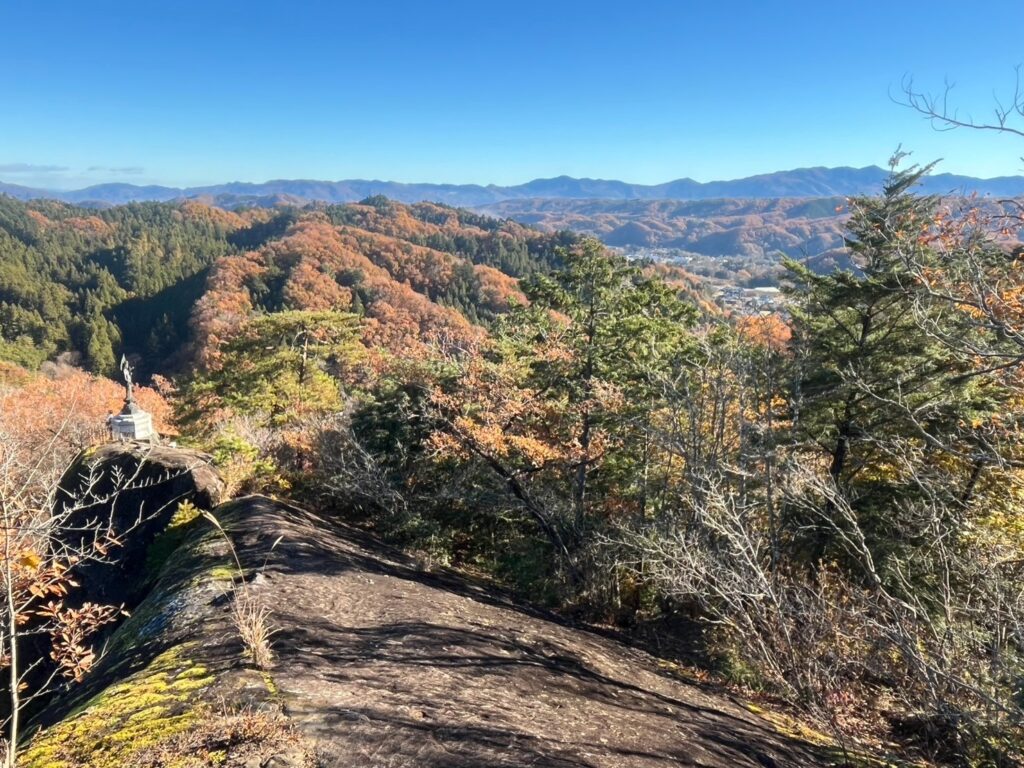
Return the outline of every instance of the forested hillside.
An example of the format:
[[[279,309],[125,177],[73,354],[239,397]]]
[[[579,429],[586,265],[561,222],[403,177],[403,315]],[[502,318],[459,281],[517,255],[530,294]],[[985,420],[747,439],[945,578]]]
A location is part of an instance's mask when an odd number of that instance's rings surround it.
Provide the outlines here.
[[[232,249],[227,237],[242,224],[238,216],[191,205],[172,206],[137,204],[100,212],[81,210],[59,203],[41,201],[25,204],[0,196],[0,356],[34,367],[59,353],[72,350],[81,352],[92,371],[109,372],[114,366],[114,349],[121,346],[124,329],[111,314],[113,309],[133,299],[150,297],[178,286]],[[157,334],[171,335],[173,328],[153,326]],[[168,302],[165,312],[172,312],[172,302]],[[155,318],[164,322],[163,313]]]
[[[464,211],[426,204],[406,207],[375,197],[360,205],[334,206],[314,210],[262,209],[233,213],[191,202],[135,204],[95,211],[50,201],[21,202],[0,195],[0,357],[33,368],[63,352],[75,353],[90,371],[110,373],[119,354],[142,355],[146,373],[173,369],[187,360],[193,305],[203,297],[205,312],[219,314],[219,302],[248,279],[255,306],[267,310],[331,304],[380,320],[455,327],[492,320],[517,293],[516,278],[557,264],[556,248],[574,241],[569,234],[544,235],[511,222],[501,222]],[[197,319],[200,346],[208,340],[209,324]]]
[[[615,626],[696,670],[693,674],[804,717],[828,732],[853,766],[857,750],[961,766],[1016,766],[1024,757],[1020,691],[1024,673],[1022,364],[1024,352],[1021,258],[1001,219],[916,193],[923,170],[894,167],[880,195],[850,199],[844,256],[851,269],[820,274],[793,260],[785,261],[786,312],[731,316],[701,307],[700,286],[664,265],[633,263],[590,238],[539,231],[442,206],[369,198],[361,204],[226,212],[192,203],[137,205],[91,213],[60,204],[3,202],[4,355],[30,367],[63,351],[79,351],[95,372],[109,372],[115,352],[143,353],[172,380],[154,379],[171,403],[177,439],[212,455],[230,496],[255,491],[290,499],[400,544],[425,563],[469,570],[578,620]],[[20,409],[0,409],[3,499],[47,498],[31,456],[71,452],[57,437],[78,405],[70,383],[109,399],[109,384],[48,362],[35,374],[5,368],[0,393],[15,401],[29,391],[55,405],[41,409],[45,428],[27,434]],[[19,561],[29,581],[40,570],[34,549]],[[30,520],[41,502],[4,511]],[[48,573],[70,567],[53,554]]]
[[[743,260],[747,268],[778,264],[781,256],[803,259],[820,259],[835,255],[842,247],[849,210],[844,196],[818,197],[724,198],[710,200],[524,199],[507,200],[479,207],[480,211],[496,216],[507,217],[547,231],[566,229],[597,237],[610,246],[646,249],[655,248],[677,251],[673,257],[700,256],[722,261],[727,257]],[[982,206],[990,217],[1011,216],[1019,207],[1020,200],[987,198],[969,201],[953,197],[947,202],[951,206]],[[1024,236],[1018,223],[1008,234],[1020,242]]]

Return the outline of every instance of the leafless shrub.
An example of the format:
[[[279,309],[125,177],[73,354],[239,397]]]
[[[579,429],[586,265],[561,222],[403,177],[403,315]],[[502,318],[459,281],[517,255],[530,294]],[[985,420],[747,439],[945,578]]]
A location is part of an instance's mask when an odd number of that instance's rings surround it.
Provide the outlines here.
[[[983,553],[958,547],[943,507],[920,502],[901,516],[919,544],[912,555],[894,557],[881,573],[854,508],[826,474],[792,463],[778,479],[787,504],[801,509],[808,525],[827,529],[858,569],[777,567],[773,562],[763,502],[743,502],[729,476],[706,478],[689,511],[673,520],[620,529],[612,541],[619,554],[617,566],[651,582],[672,598],[696,602],[728,648],[772,690],[840,725],[849,714],[837,710],[837,702],[864,703],[872,687],[883,686],[900,702],[898,724],[914,723],[915,736],[938,756],[954,762],[971,753],[1007,766],[1018,758],[1024,716],[1019,699],[1024,599],[1022,561],[1010,552]]]
[[[390,480],[385,469],[377,458],[362,444],[353,431],[347,415],[340,414],[320,420],[315,429],[316,454],[318,458],[317,474],[322,479],[321,492],[324,498],[357,509],[381,511],[396,520],[405,518],[409,513],[409,506],[404,495]],[[396,461],[401,461],[403,457],[395,456]]]
[[[857,516],[844,496],[831,483],[806,474],[797,480],[803,486],[793,496],[794,502],[819,511],[821,524],[831,526],[851,554],[862,564],[871,600],[866,629],[873,642],[872,655],[864,662],[883,669],[906,708],[916,718],[944,724],[947,751],[966,743],[1023,736],[1024,713],[1019,696],[1021,681],[1022,621],[1024,617],[1024,596],[1019,585],[1024,572],[1019,553],[990,547],[979,541],[973,547],[959,536],[963,521],[949,515],[949,500],[937,493],[929,493],[925,478],[921,483],[925,490],[915,502],[906,504],[897,516],[908,523],[918,544],[912,553],[891,558],[884,574],[878,571]],[[822,498],[827,498],[831,516],[820,515]],[[1010,750],[1020,757],[1020,742]]]
[[[618,565],[640,578],[650,580],[672,599],[696,603],[707,620],[716,627],[743,666],[756,672],[762,684],[802,704],[814,706],[824,701],[827,693],[839,687],[845,663],[840,649],[852,643],[862,618],[857,610],[837,620],[837,604],[849,598],[849,587],[836,578],[824,578],[815,582],[773,567],[772,546],[763,518],[764,508],[743,501],[724,478],[708,478],[690,513],[655,525],[620,529],[617,540],[626,556],[619,556]]]

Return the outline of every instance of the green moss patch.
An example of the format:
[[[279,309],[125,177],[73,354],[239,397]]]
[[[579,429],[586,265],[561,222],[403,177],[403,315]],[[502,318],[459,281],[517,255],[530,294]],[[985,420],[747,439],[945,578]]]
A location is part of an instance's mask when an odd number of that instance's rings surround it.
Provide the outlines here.
[[[132,765],[132,756],[170,741],[203,722],[205,707],[196,700],[200,693],[211,685],[214,679],[207,669],[187,659],[185,653],[187,646],[178,646],[159,655],[147,666],[122,683],[111,686],[81,706],[59,723],[36,734],[18,762],[24,768],[99,768]]]
[[[154,580],[170,557],[173,552],[180,546],[200,515],[199,509],[189,501],[179,503],[174,515],[164,530],[151,543],[146,553],[146,561],[145,568],[147,576],[150,581]]]
[[[893,762],[875,757],[856,747],[844,748],[833,738],[782,712],[770,711],[751,703],[744,704],[747,709],[772,725],[776,731],[787,738],[808,743],[820,748],[838,765],[850,766],[848,768],[924,768],[923,764],[898,761]]]

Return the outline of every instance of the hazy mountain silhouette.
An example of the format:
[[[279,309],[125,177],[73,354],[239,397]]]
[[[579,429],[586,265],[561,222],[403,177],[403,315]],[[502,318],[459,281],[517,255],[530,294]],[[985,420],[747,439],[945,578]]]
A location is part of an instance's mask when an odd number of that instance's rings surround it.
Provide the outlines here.
[[[21,199],[50,198],[78,204],[113,205],[136,201],[163,201],[181,198],[202,198],[211,203],[227,206],[310,201],[355,202],[372,195],[383,195],[401,202],[435,201],[457,206],[483,206],[503,201],[538,198],[551,199],[652,200],[664,199],[695,200],[726,198],[806,198],[878,193],[888,172],[872,165],[865,168],[803,168],[723,181],[699,182],[686,178],[655,185],[633,184],[616,180],[563,177],[536,180],[513,186],[418,183],[412,184],[373,180],[274,180],[261,183],[234,182],[200,187],[179,188],[155,185],[141,186],[123,183],[100,184],[77,190],[45,190],[0,182],[0,192]],[[937,174],[924,178],[921,192],[940,194],[978,194],[1004,197],[1024,195],[1024,176],[1011,176],[985,179],[949,174]]]

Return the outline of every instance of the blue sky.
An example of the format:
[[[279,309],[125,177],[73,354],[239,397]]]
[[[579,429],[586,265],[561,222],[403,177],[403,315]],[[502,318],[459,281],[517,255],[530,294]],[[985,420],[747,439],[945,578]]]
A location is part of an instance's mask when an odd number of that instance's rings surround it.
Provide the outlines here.
[[[283,178],[350,178],[506,184],[564,174],[651,183],[687,176],[706,181],[803,166],[882,164],[899,142],[920,161],[944,157],[941,170],[985,176],[1023,173],[1024,141],[1007,136],[963,131],[939,133],[888,97],[907,73],[931,91],[953,78],[957,103],[981,116],[990,107],[993,91],[1012,88],[1013,67],[1024,61],[1024,4],[1017,0],[976,3],[904,0],[883,2],[560,2],[556,0],[397,2],[110,0],[0,3],[0,181],[65,189],[106,180],[181,185]]]

